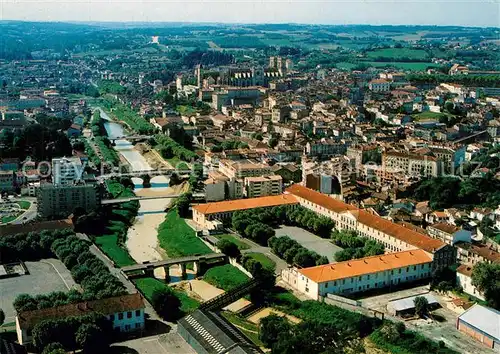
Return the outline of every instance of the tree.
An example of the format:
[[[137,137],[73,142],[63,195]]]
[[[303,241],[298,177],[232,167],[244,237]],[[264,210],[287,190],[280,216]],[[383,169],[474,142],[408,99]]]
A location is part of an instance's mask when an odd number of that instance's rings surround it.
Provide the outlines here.
[[[493,263],[489,264],[485,262],[480,262],[474,266],[472,273],[472,285],[476,287],[480,291],[484,293],[484,296],[490,306],[499,310],[500,310],[500,297],[497,295],[500,294],[500,264]]]
[[[192,197],[192,193],[188,192],[183,194],[177,199],[175,206],[176,205],[178,212],[181,217],[185,217],[189,215],[189,208],[191,203]]]
[[[221,251],[221,252],[225,254],[229,257],[233,257],[233,258],[237,257],[241,254],[239,249],[237,245],[229,240],[225,239],[223,239],[217,242],[217,246]]]
[[[278,339],[280,335],[285,335],[290,332],[291,326],[287,319],[284,317],[279,316],[275,314],[271,314],[260,321],[259,330],[259,338],[262,342],[267,348],[272,348],[275,343],[277,343]]]
[[[271,138],[270,140],[269,138],[268,144],[270,148],[273,148],[277,146],[279,142],[279,140],[275,138]]]
[[[66,354],[66,351],[65,351],[63,346],[58,342],[55,342],[48,344],[44,349],[42,353],[43,354]]]
[[[5,320],[5,314],[3,310],[1,308],[0,310],[0,326],[3,325],[3,324]]]
[[[99,353],[104,353],[108,350],[109,344],[101,329],[97,325],[84,323],[78,329],[75,335],[76,341],[79,346],[83,349],[84,353],[90,353],[88,354]]]
[[[174,172],[170,177],[169,185],[172,186],[178,185],[183,182],[182,181],[178,174]]]
[[[414,299],[415,311],[415,313],[420,317],[422,317],[427,314],[429,310],[428,305],[428,301],[425,297],[421,296],[419,296]]]
[[[146,188],[150,188],[151,186],[151,176],[147,174],[145,174],[141,176],[141,177],[143,181],[143,187]]]
[[[159,289],[155,289],[152,295],[152,304],[155,310],[163,319],[168,320],[177,320],[181,315],[181,309],[180,311],[181,303],[179,299],[178,299],[170,288],[161,288]]]

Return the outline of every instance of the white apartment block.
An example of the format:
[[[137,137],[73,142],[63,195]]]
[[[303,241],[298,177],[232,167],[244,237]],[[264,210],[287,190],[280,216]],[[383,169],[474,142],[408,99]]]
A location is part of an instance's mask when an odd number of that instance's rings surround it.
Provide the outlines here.
[[[221,159],[219,162],[219,172],[225,175],[230,178],[236,178],[241,179],[246,177],[250,177],[267,176],[272,175],[272,170],[270,166],[263,164],[251,162],[250,160],[234,161],[233,160]]]
[[[278,195],[282,194],[282,177],[278,175],[274,175],[272,176],[250,177],[246,177],[244,181],[245,185],[246,192],[246,196],[249,198],[268,196]]]
[[[472,277],[473,265],[464,264],[459,266],[456,271],[456,275],[457,285],[461,286],[464,292],[477,298],[484,301],[484,294],[477,289],[472,283]]]
[[[382,167],[385,169],[395,169],[402,170],[406,175],[418,177],[419,176],[431,176],[436,177],[442,174],[442,165],[441,161],[435,157],[431,156],[411,154],[402,152],[390,151],[382,154]]]
[[[56,158],[52,159],[52,170],[53,184],[58,185],[72,184],[76,181],[81,181],[83,174],[85,166],[81,162],[80,158],[74,157],[76,158]]]
[[[405,283],[413,282],[431,277],[432,259],[424,250],[413,250],[370,257],[300,269],[293,268],[282,270],[282,279],[300,292],[317,301],[328,294],[349,294],[395,286]]]
[[[389,92],[390,88],[391,82],[384,79],[375,79],[371,81],[370,81],[368,86],[371,91],[376,92]]]

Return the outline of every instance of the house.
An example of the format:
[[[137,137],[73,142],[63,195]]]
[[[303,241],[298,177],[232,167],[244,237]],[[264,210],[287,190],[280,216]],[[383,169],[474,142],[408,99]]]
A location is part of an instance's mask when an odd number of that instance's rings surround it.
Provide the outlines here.
[[[23,345],[31,342],[32,338],[32,330],[37,324],[44,320],[57,319],[73,316],[81,316],[93,313],[100,313],[107,317],[112,323],[114,330],[122,332],[129,332],[139,330],[143,330],[145,326],[145,321],[144,310],[145,306],[142,297],[139,293],[135,293],[109,298],[70,304],[48,308],[21,312],[16,315],[16,327],[18,342]]]
[[[271,167],[272,172],[276,175],[280,175],[283,179],[284,184],[285,183],[294,182],[300,182],[302,178],[302,171],[296,165],[292,164],[277,164]]]
[[[371,91],[376,92],[389,92],[391,88],[390,87],[390,81],[383,79],[374,79],[369,82],[368,86]]]
[[[296,279],[296,289],[312,299],[319,300],[329,294],[350,294],[396,286],[403,283],[417,281],[431,276],[432,258],[422,250],[413,250],[375,256],[306,268],[298,269],[285,269],[281,273],[295,272],[297,276],[282,274],[282,279]]]
[[[500,253],[483,244],[480,244],[459,242],[455,244],[457,251],[457,258],[460,262],[465,264],[469,264],[473,266],[479,262],[496,263],[500,263]]]
[[[472,337],[486,346],[496,351],[500,350],[500,312],[494,309],[476,304],[458,317],[457,324],[457,329],[462,332]]]
[[[456,284],[462,288],[465,293],[475,297],[481,300],[485,300],[483,293],[476,289],[476,288],[472,283],[472,278],[473,266],[467,264],[463,264],[458,267],[456,271]]]
[[[67,135],[69,138],[82,136],[81,135],[82,133],[82,126],[75,123],[73,123],[67,130]]]
[[[482,220],[487,217],[491,219],[492,220],[494,220],[494,216],[491,209],[487,208],[474,208],[470,213],[470,217],[479,221],[483,221]]]
[[[456,242],[471,242],[472,233],[469,231],[448,223],[441,222],[428,226],[427,229],[429,235],[434,238],[439,239],[453,246]]]

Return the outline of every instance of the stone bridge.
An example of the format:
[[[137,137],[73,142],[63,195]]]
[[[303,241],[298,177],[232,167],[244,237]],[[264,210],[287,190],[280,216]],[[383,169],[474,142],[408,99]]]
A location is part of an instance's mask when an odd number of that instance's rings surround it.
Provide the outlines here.
[[[153,262],[145,262],[142,264],[131,265],[120,268],[125,277],[129,278],[154,277],[154,270],[158,268],[163,267],[165,271],[165,280],[170,282],[169,268],[174,265],[181,265],[182,278],[185,278],[187,274],[186,272],[187,264],[192,263],[194,264],[194,270],[197,276],[203,274],[206,269],[207,265],[225,262],[227,261],[226,255],[221,253],[212,253],[210,254],[195,256],[190,256],[175,258]]]

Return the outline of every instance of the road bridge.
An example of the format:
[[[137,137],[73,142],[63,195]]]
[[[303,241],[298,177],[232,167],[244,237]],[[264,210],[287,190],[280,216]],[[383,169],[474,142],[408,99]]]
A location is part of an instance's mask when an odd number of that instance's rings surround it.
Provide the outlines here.
[[[101,200],[101,204],[104,205],[115,204],[124,203],[136,200],[145,200],[166,199],[178,198],[183,194],[171,194],[173,195],[159,196],[148,196],[140,197],[142,196],[130,197],[119,198],[111,199],[105,199]],[[205,197],[204,193],[194,193],[193,195],[192,193],[193,199],[201,199]]]
[[[194,264],[194,270],[197,275],[202,274],[207,265],[210,264],[226,262],[227,258],[225,254],[219,253],[212,253],[210,254],[195,256],[190,256],[175,258],[153,262],[146,262],[142,264],[131,265],[121,268],[121,272],[128,278],[154,277],[154,270],[163,267],[165,271],[165,280],[170,281],[169,268],[174,265],[181,265],[182,277],[186,278],[186,268],[187,264],[192,263]]]
[[[124,136],[112,137],[108,137],[108,141],[109,140],[113,143],[115,143],[116,140],[120,140],[135,141],[146,140],[150,138],[152,136],[148,135],[131,135],[129,136]]]
[[[107,179],[121,177],[140,177],[144,175],[153,176],[170,176],[174,173],[177,173],[179,175],[190,175],[193,171],[189,169],[184,170],[180,170],[172,168],[172,169],[147,170],[136,171],[121,173],[123,172],[115,172],[99,176],[96,178],[103,179]]]

